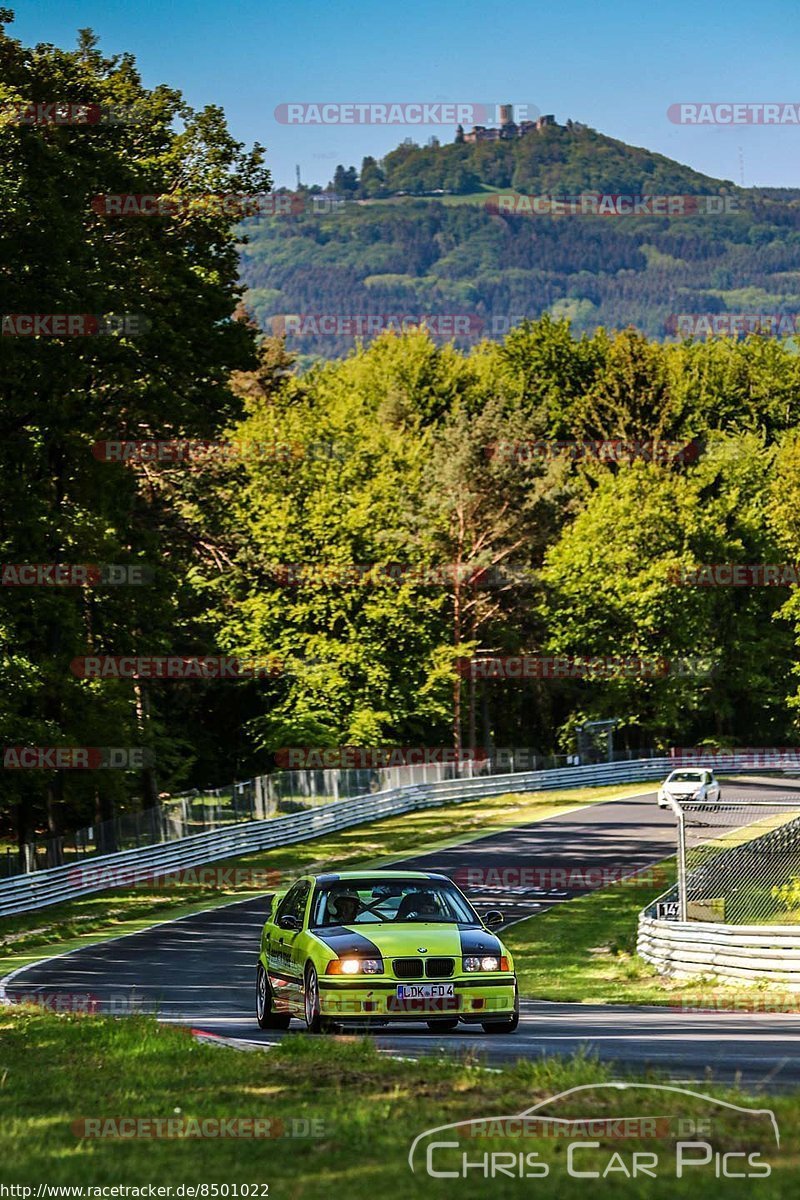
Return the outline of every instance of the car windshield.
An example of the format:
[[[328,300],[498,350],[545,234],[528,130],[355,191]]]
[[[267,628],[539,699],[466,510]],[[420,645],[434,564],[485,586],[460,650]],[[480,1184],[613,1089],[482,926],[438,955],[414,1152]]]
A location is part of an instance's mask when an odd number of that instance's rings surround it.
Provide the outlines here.
[[[338,925],[362,925],[380,923],[406,924],[427,922],[477,924],[479,920],[475,912],[454,886],[444,881],[383,879],[371,877],[352,880],[340,880],[318,885],[313,902],[310,923],[311,927],[326,927]]]
[[[676,771],[671,774],[667,782],[672,783],[699,783],[703,781],[703,776],[702,772],[696,771]]]

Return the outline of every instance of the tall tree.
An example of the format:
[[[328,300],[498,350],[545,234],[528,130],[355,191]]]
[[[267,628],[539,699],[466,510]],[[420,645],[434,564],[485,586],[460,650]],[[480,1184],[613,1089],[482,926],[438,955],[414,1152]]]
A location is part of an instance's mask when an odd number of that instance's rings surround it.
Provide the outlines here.
[[[130,682],[80,680],[70,669],[71,660],[87,653],[148,653],[192,648],[186,570],[193,548],[171,536],[174,524],[145,478],[119,463],[101,461],[91,451],[96,441],[212,435],[236,413],[239,404],[229,385],[230,372],[254,363],[254,331],[231,318],[238,298],[236,243],[229,216],[213,195],[262,191],[270,187],[259,146],[248,152],[230,136],[218,107],[194,112],[172,87],[144,88],[131,55],[105,57],[89,30],[81,33],[77,49],[27,48],[5,32],[13,14],[3,9],[0,33],[0,103],[7,118],[0,147],[0,196],[5,214],[0,233],[0,314],[96,314],[106,322],[107,334],[66,337],[42,324],[34,336],[14,336],[16,324],[5,319],[0,348],[2,383],[0,422],[1,556],[4,563],[147,563],[154,579],[148,587],[3,588],[0,599],[5,683],[0,689],[2,744],[138,745],[143,738],[163,751],[162,770],[168,777],[184,752],[178,731],[158,732],[167,709],[154,690],[146,703]],[[72,816],[108,818],[127,793],[125,781],[111,770],[93,773],[6,772],[6,800],[16,804],[21,841],[43,818],[55,833],[62,804]],[[173,207],[163,215],[124,217],[97,197],[131,194],[168,197]],[[55,123],[46,116],[52,102],[91,107],[102,119],[91,124]],[[157,785],[152,777],[139,781],[137,790],[153,797]],[[37,111],[33,123],[16,121],[15,113]]]

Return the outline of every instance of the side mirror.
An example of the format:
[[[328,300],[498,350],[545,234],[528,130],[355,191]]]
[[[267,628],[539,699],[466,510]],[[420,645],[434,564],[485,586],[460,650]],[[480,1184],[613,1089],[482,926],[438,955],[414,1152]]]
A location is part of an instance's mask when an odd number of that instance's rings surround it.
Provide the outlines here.
[[[289,931],[296,932],[301,929],[301,923],[298,918],[290,914],[286,914],[278,918],[277,924],[279,928]]]
[[[488,929],[496,929],[503,925],[505,920],[503,913],[498,910],[490,910],[482,918],[484,926]]]

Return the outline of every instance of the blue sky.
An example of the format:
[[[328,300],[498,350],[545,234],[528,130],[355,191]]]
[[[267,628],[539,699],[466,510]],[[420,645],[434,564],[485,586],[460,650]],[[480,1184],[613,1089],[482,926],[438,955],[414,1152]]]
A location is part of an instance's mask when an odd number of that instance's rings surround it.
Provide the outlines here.
[[[457,101],[529,103],[563,121],[570,116],[624,141],[661,152],[716,177],[765,186],[800,186],[800,127],[680,127],[666,119],[668,105],[682,101],[800,102],[798,71],[800,8],[796,0],[713,0],[649,4],[620,0],[602,6],[594,0],[500,4],[469,0],[409,0],[357,3],[352,0],[257,0],[41,0],[3,0],[18,16],[10,31],[27,44],[44,41],[72,47],[78,27],[92,26],[107,53],[126,50],[136,55],[146,85],[166,82],[181,89],[192,105],[221,104],[237,139],[264,143],[276,185],[293,185],[297,163],[304,183],[327,182],[338,162],[359,166],[365,153],[379,156],[410,135],[423,144],[431,133],[452,141],[452,127],[286,126],[275,121],[275,106],[288,102],[418,102]]]

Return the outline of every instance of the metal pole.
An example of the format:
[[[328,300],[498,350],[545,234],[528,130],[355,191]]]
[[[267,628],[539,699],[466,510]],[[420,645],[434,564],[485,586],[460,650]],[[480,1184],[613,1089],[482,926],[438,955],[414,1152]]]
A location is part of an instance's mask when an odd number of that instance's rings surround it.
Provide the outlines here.
[[[678,827],[678,878],[679,900],[679,920],[685,923],[688,919],[687,908],[687,879],[685,822],[684,811],[680,809]]]
[[[683,810],[677,801],[668,795],[666,795],[667,803],[677,818],[677,851],[679,920],[685,923],[688,919],[687,912],[687,893],[686,884],[687,876],[686,853],[685,818]]]

